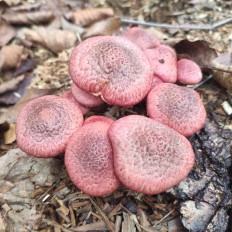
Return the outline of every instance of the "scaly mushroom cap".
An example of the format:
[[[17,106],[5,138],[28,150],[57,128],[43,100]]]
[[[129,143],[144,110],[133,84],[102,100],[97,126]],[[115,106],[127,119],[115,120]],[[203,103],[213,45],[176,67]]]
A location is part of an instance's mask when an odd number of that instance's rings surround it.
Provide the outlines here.
[[[175,83],[177,80],[177,59],[175,51],[170,47],[165,45],[160,45],[152,49],[146,49],[144,52],[148,59],[150,63],[153,74],[154,75],[158,77],[164,82],[171,83]]]
[[[82,125],[83,121],[83,116],[80,110],[76,104],[65,98],[57,96],[48,95],[34,99],[27,103],[21,111],[17,119],[16,124],[16,135],[18,147],[22,150],[30,155],[38,157],[53,157],[58,155],[64,152],[67,144],[72,134]]]
[[[72,93],[74,97],[76,100],[77,101],[84,106],[89,107],[94,107],[99,106],[103,104],[104,104],[104,102],[101,97],[97,96],[95,96],[83,90],[78,87],[73,83],[72,82],[71,89]]]
[[[206,112],[204,106],[198,93],[192,89],[174,84],[167,83],[163,83],[156,86],[150,91],[147,97],[147,112],[149,117],[172,128],[177,131],[181,134],[185,136],[190,136],[196,132],[203,128],[206,120]]]
[[[150,48],[153,48],[159,45],[160,44],[159,40],[155,37],[151,35],[143,29],[138,27],[131,27],[124,35],[125,39],[126,38],[137,45],[138,46],[143,50]]]
[[[113,104],[123,106],[131,106],[140,102],[147,94],[151,87],[152,77],[149,63],[144,53],[140,48],[128,40],[122,37],[106,36],[99,36],[97,37],[90,38],[82,42],[73,50],[69,64],[70,74],[75,84],[80,88],[94,95],[101,95],[104,100],[110,104]]]
[[[73,182],[79,189],[88,194],[94,196],[100,196],[112,193],[119,187],[120,183],[118,179],[115,174],[113,166],[113,158],[112,147],[109,140],[108,135],[108,130],[111,124],[100,121],[98,122],[88,123],[82,126],[71,138],[67,146],[65,154],[65,163],[68,174]]]
[[[65,92],[63,96],[64,97],[75,103],[79,108],[84,116],[86,114],[90,111],[90,108],[84,106],[77,102],[73,95],[71,90],[69,90]]]
[[[114,120],[108,117],[98,115],[94,115],[90,117],[89,116],[86,120],[85,118],[84,125],[88,123],[97,122],[99,121],[104,122],[110,124],[111,124],[115,121]]]
[[[202,73],[200,67],[194,62],[190,60],[186,59],[182,59],[177,62],[177,79],[180,83],[187,84],[195,84],[199,83],[202,79]]]
[[[121,182],[130,189],[147,194],[156,194],[166,190],[176,185],[188,175],[194,164],[194,153],[191,145],[187,139],[172,129],[158,122],[143,116],[131,115],[122,118],[114,122],[109,129],[109,137],[113,148],[115,172]]]

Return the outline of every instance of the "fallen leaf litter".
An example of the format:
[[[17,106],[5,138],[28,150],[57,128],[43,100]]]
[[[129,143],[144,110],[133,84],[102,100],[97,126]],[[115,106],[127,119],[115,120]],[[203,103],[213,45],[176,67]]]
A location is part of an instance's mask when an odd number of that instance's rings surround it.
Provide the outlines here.
[[[140,195],[136,196],[135,194],[129,192],[125,192],[125,190],[119,190],[110,201],[110,197],[103,198],[103,203],[100,199],[96,199],[99,207],[105,210],[110,206],[114,206],[114,202],[117,198],[119,202],[124,204],[124,208],[118,205],[118,214],[115,219],[111,218],[111,221],[115,222],[115,229],[117,232],[123,223],[123,230],[127,231],[137,228],[135,227],[141,228],[136,220],[137,217],[142,226],[144,225],[145,229],[150,226],[150,223],[156,218],[158,225],[156,222],[156,228],[160,231],[165,228],[166,223],[165,218],[168,219],[167,228],[172,229],[178,224],[178,220],[171,219],[170,216],[174,217],[178,214],[178,210],[173,211],[171,207],[176,208],[172,205],[167,205],[168,200],[172,202],[171,198],[164,193],[150,199],[146,196]],[[58,196],[64,203],[63,205],[60,201],[60,207],[65,207],[61,210],[55,211],[54,209],[58,208],[59,204],[53,204],[48,207],[50,208],[44,207],[42,211],[51,216],[50,219],[44,220],[44,226],[49,225],[56,228],[56,230],[60,230],[69,231],[66,222],[71,221],[73,226],[77,226],[77,223],[85,223],[84,217],[75,220],[75,214],[71,212],[80,212],[66,204],[72,195],[74,198],[79,194],[80,198],[86,199],[79,193],[74,193],[76,191],[71,184],[65,183],[61,181],[58,188],[47,189],[47,194],[44,195],[44,202],[50,202],[51,197],[53,194],[62,190],[60,195]],[[229,138],[231,138],[230,131],[228,130],[224,131],[217,126],[223,126],[225,122],[229,125],[229,120],[224,112],[221,110],[220,105],[222,101],[228,99],[228,96],[220,90],[220,88],[211,81],[214,84],[208,84],[203,87],[198,88],[198,90],[204,98],[204,102],[206,103],[208,112],[210,112],[210,119],[206,124],[214,124],[215,130],[211,131],[207,130],[205,135],[214,134],[219,130],[222,132],[222,137],[218,140],[219,144],[225,144],[226,150],[218,150],[219,154],[222,154],[222,157],[229,154]],[[227,214],[225,209],[227,208],[229,203],[226,196],[222,204],[217,205],[218,211],[214,211],[215,216],[212,221],[214,223],[209,223],[208,229],[217,228],[221,231],[225,231],[228,219]],[[135,114],[138,109],[142,113],[146,113],[142,104],[141,104],[132,108],[118,107],[108,108],[105,114],[115,118],[125,114]],[[225,50],[225,45],[230,43],[223,42],[229,37],[223,35],[223,39],[219,38],[221,33],[222,35],[226,33],[227,27],[226,25],[225,27],[219,28],[219,32],[209,33],[213,38],[214,41],[220,41],[213,46],[219,51]],[[221,187],[223,191],[229,194],[228,187],[225,186],[228,184],[228,179],[218,179],[221,170],[215,167],[220,163],[216,160],[212,167],[208,166],[209,170],[217,170],[213,179],[221,182],[219,183],[224,183],[224,187]],[[105,230],[106,226],[105,222],[99,221],[82,227],[83,230],[100,228],[100,230]],[[100,220],[105,217],[100,216],[93,211],[90,214],[92,207],[87,207],[85,212],[87,213],[86,222],[89,223],[88,219],[92,217],[96,217],[95,220]],[[190,31],[187,36],[188,39],[199,38],[203,38],[208,40],[206,33],[198,33],[194,31]],[[213,154],[217,146],[217,140],[221,135],[217,134],[213,136],[215,144],[211,149],[207,144],[206,149],[208,155]],[[138,12],[133,2],[129,2],[125,4],[132,6],[128,8],[132,17]],[[46,84],[48,88],[54,82],[46,83],[41,79],[35,87],[41,87]],[[60,80],[54,76],[53,70],[50,75],[55,81],[53,87],[57,87]],[[180,201],[185,201],[185,194],[181,194],[179,190],[179,195],[174,199],[180,199]],[[36,192],[40,197],[42,192],[46,192],[46,188],[42,189],[38,186]],[[217,3],[216,4],[216,12],[214,20],[217,20],[220,14],[217,14],[217,7],[219,8],[223,6]],[[196,199],[201,200],[200,196],[190,195],[189,198],[195,201]],[[5,204],[4,208],[8,213],[11,208],[12,211],[12,206],[9,207],[9,204]],[[34,225],[41,229],[40,220],[38,220]],[[199,140],[207,142],[207,137],[201,136]],[[70,209],[69,214],[72,219],[73,220],[67,219],[67,209]],[[186,15],[181,15],[176,17],[181,21]],[[229,158],[226,158],[225,168],[229,166],[228,162]],[[200,192],[202,197],[206,194],[206,190]],[[86,201],[77,199],[75,203],[79,203]],[[40,212],[40,207],[39,204],[35,212]],[[146,3],[143,9],[145,14],[145,7],[149,7],[148,3]],[[137,208],[142,210],[138,211],[137,214],[133,211]],[[59,60],[58,62],[55,69],[59,70]],[[86,198],[89,206],[93,203]],[[127,206],[131,210],[132,214],[126,210]],[[209,187],[213,193],[216,190],[212,187]],[[126,5],[119,3],[125,10]],[[181,30],[178,36],[184,34]],[[64,83],[58,86],[68,86]],[[135,208],[129,205],[135,203]],[[165,210],[169,211],[172,214],[165,213]],[[42,215],[38,214],[38,218],[41,219]],[[150,209],[157,209],[151,213]],[[157,16],[156,11],[152,16]],[[223,176],[227,176],[226,172],[224,172]],[[56,219],[59,214],[60,220]],[[211,185],[216,185],[213,181]],[[32,207],[32,212],[36,209]],[[14,218],[17,214],[12,214]],[[29,224],[33,224],[33,219]],[[105,3],[101,1],[100,5]],[[66,74],[67,79],[68,81],[68,74]],[[192,177],[197,178],[194,174]],[[186,36],[182,35],[182,39]],[[201,161],[202,165],[205,161]],[[167,214],[167,218],[163,216]],[[59,76],[59,71],[56,72]],[[17,224],[20,224],[20,219]],[[3,220],[3,225],[6,225]],[[210,9],[208,13],[212,12]],[[89,115],[93,114],[91,111]],[[203,175],[200,179],[205,177]],[[220,193],[218,197],[220,200]],[[213,96],[219,96],[217,98]],[[72,194],[73,191],[75,197]],[[106,204],[104,207],[104,201]],[[47,71],[46,68],[43,70]],[[46,79],[49,80],[48,76]],[[15,219],[11,217],[12,220]],[[199,189],[200,185],[197,189]],[[201,198],[205,201],[205,199]],[[104,214],[109,216],[108,214]]]

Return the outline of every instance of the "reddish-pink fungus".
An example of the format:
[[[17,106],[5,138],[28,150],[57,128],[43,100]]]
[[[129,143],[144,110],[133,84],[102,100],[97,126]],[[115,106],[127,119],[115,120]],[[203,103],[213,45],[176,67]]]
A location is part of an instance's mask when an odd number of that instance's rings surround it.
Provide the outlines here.
[[[17,119],[16,126],[16,135],[18,147],[27,153],[33,156],[40,157],[53,157],[60,154],[64,152],[71,135],[82,125],[83,121],[83,116],[80,110],[76,104],[65,98],[57,96],[49,95],[37,98],[27,103],[21,111]]]
[[[164,83],[159,77],[155,76],[153,76],[152,84],[152,88],[155,86],[159,84]]]
[[[71,138],[67,146],[65,154],[65,163],[68,174],[75,185],[81,190],[86,193],[90,195],[96,196],[100,196],[112,193],[119,187],[120,183],[118,179],[115,174],[113,166],[113,158],[112,147],[108,137],[108,130],[111,124],[100,121],[96,122],[88,123],[82,126]]]
[[[164,82],[171,83],[175,83],[177,80],[177,59],[175,51],[170,47],[165,45],[160,45],[155,48],[151,49],[147,49],[144,51],[150,63],[153,74],[158,77]]]
[[[71,89],[73,95],[76,100],[77,101],[84,106],[89,107],[95,107],[104,104],[104,102],[101,97],[97,96],[95,96],[83,90],[78,87],[73,83],[72,82]]]
[[[98,115],[94,115],[90,117],[89,116],[86,120],[85,118],[84,125],[88,123],[96,122],[101,121],[106,123],[111,124],[115,121],[114,120],[108,117]]]
[[[109,129],[109,137],[113,148],[115,172],[121,182],[130,189],[147,194],[156,194],[166,190],[176,185],[188,175],[194,164],[194,153],[191,145],[187,139],[172,129],[156,121],[143,116],[131,115],[122,118],[114,122]]]
[[[190,60],[186,59],[182,59],[177,62],[177,79],[180,83],[187,84],[195,84],[199,83],[202,79],[202,73],[200,67],[194,62]]]
[[[138,46],[143,50],[150,48],[153,48],[159,45],[160,43],[158,39],[147,32],[143,29],[139,27],[131,27],[124,35],[125,39],[126,38],[137,45]]]
[[[137,46],[128,40],[122,37],[106,36],[99,36],[97,37],[90,38],[82,42],[73,50],[69,64],[70,74],[75,84],[80,88],[95,95],[101,95],[104,100],[110,104],[113,104],[123,106],[131,106],[140,102],[148,93],[151,87],[152,77],[149,63],[143,51]]]
[[[84,116],[86,114],[90,111],[90,108],[84,106],[77,102],[73,95],[71,90],[69,90],[65,92],[63,96],[64,97],[70,100],[76,104],[79,108]]]
[[[200,97],[198,93],[192,89],[174,84],[167,83],[163,83],[156,86],[150,91],[147,97],[147,112],[149,117],[172,128],[177,131],[181,134],[185,136],[190,136],[196,132],[203,128],[206,120],[206,112],[204,106]]]

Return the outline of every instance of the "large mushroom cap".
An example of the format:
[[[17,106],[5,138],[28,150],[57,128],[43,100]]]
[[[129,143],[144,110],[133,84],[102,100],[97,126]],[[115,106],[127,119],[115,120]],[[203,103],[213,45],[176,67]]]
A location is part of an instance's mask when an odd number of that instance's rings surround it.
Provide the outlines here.
[[[123,106],[131,106],[141,101],[147,94],[151,87],[152,77],[149,62],[141,49],[137,46],[123,37],[105,36],[100,36],[96,37],[90,38],[82,42],[73,50],[69,64],[70,74],[75,84],[80,88],[95,95],[101,95],[104,100],[110,104],[113,104]]]
[[[83,116],[80,110],[76,104],[65,98],[57,96],[48,95],[41,97],[37,98],[27,103],[22,110],[19,115],[16,122],[16,135],[18,147],[27,153],[33,156],[40,157],[53,157],[65,151],[65,148],[68,142],[71,135],[82,125],[83,121]]]
[[[119,187],[120,183],[114,172],[113,163],[113,157],[112,148],[108,136],[108,130],[111,124],[100,121],[97,122],[87,123],[78,130],[72,137],[68,144],[65,154],[65,163],[67,171],[71,179],[76,186],[81,190],[86,193],[90,195],[96,196],[100,196],[112,193]]]
[[[154,87],[149,93],[147,97],[147,112],[149,117],[174,129],[180,133],[185,136],[190,136],[196,132],[203,128],[206,120],[206,112],[204,106],[198,93],[195,91],[189,88],[168,83],[163,83]]]
[[[122,118],[114,122],[111,126],[109,132],[109,137],[113,148],[115,172],[121,182],[130,189],[147,194],[157,194],[170,188],[177,184],[187,176],[194,164],[194,153],[191,145],[187,139],[172,129],[166,126],[144,116],[131,115]]]
[[[144,50],[149,48],[153,48],[160,44],[159,40],[158,39],[147,32],[142,28],[138,27],[131,27],[124,35],[124,37],[128,39],[134,43],[142,49]]]

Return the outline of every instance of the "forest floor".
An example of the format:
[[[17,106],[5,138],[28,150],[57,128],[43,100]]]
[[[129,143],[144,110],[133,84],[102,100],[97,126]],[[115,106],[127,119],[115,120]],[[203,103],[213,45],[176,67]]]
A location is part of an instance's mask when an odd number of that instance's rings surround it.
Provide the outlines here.
[[[231,179],[232,99],[230,93],[232,89],[231,59],[232,43],[232,20],[224,21],[231,18],[232,1],[180,0],[165,1],[153,0],[50,0],[24,0],[2,0],[0,4],[0,71],[0,232],[47,231],[115,231],[130,232],[134,231],[159,232],[204,231],[215,232],[231,231],[232,224],[231,207]],[[143,26],[147,31],[158,38],[162,43],[175,47],[179,56],[187,55],[199,64],[203,71],[206,82],[194,88],[200,95],[207,111],[207,121],[204,128],[189,138],[196,155],[196,163],[188,177],[178,185],[163,193],[152,196],[134,192],[122,187],[112,194],[104,197],[91,197],[78,190],[70,180],[66,173],[62,155],[53,159],[40,159],[29,156],[17,148],[15,132],[15,121],[20,110],[30,99],[49,94],[61,95],[70,88],[71,81],[68,70],[68,61],[71,51],[81,40],[98,35],[121,35],[134,24],[125,23],[129,18],[143,22],[152,22],[157,24]],[[122,107],[106,105],[100,109],[91,110],[85,117],[95,114],[109,116],[116,119],[129,114],[146,114],[144,101],[133,107]],[[216,53],[224,56],[222,64],[216,66],[213,60]],[[189,26],[194,24],[198,29]]]

